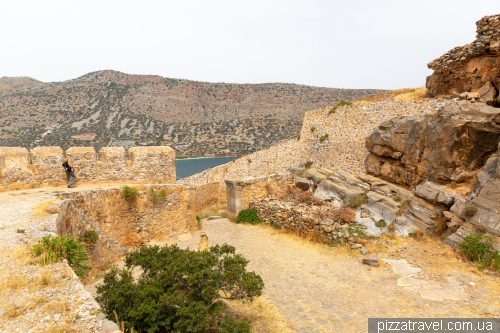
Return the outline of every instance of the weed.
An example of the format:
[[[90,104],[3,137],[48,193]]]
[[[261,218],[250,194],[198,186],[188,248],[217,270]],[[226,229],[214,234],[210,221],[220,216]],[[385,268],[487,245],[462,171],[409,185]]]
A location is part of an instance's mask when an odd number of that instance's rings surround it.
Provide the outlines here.
[[[154,203],[155,204],[159,203],[160,201],[164,199],[165,196],[167,196],[167,194],[165,190],[163,189],[158,193],[155,192],[153,188],[151,188],[151,194],[150,201]]]
[[[384,132],[389,132],[391,128],[390,127],[386,127],[382,126],[378,128],[382,129]]]
[[[499,252],[492,249],[493,242],[491,237],[480,234],[473,234],[464,237],[464,242],[458,245],[462,253],[468,260],[479,263],[480,267],[479,269],[492,268],[498,271],[500,267],[500,257]]]
[[[251,159],[248,159],[248,160],[249,165],[252,161]]]
[[[310,128],[311,132],[314,132],[316,128],[314,127],[316,126],[313,126]]]
[[[353,209],[357,208],[365,204],[366,204],[367,199],[367,195],[364,193],[363,193],[352,199],[350,201],[347,205],[349,207]]]
[[[355,213],[353,209],[349,208],[340,208],[332,207],[326,210],[318,210],[312,215],[319,220],[323,220],[330,219],[335,222],[346,223],[350,223],[355,222]]]
[[[299,141],[301,137],[300,134],[297,136],[297,141]]]
[[[196,219],[198,224],[198,227],[201,228],[202,226],[201,220],[200,216],[196,215]]]
[[[325,135],[321,136],[319,140],[321,141],[319,142],[322,142],[326,140],[329,136],[328,134],[323,134]]]
[[[387,227],[387,223],[383,220],[381,220],[375,223],[376,227],[380,228],[384,228]]]
[[[25,233],[25,229],[17,229],[16,232],[19,233]]]
[[[236,223],[248,223],[254,225],[258,224],[262,222],[262,220],[258,215],[255,209],[252,208],[250,209],[241,210],[238,214],[236,218]]]
[[[275,222],[272,218],[269,222],[271,226],[272,227],[276,229],[281,229],[282,226],[281,225],[279,222]]]
[[[304,164],[306,169],[310,168],[312,163],[311,162],[307,162]]]
[[[53,198],[48,200],[47,200],[37,204],[34,208],[33,214],[31,215],[36,216],[43,216],[51,214],[47,209],[53,205],[53,201],[57,198]]]
[[[94,246],[97,242],[99,238],[99,235],[94,231],[85,231],[83,236],[82,241],[92,252],[94,248]]]
[[[317,206],[321,206],[326,205],[326,202],[315,197],[314,196],[311,192],[304,192],[298,188],[294,187],[293,187],[285,194],[280,198],[284,201],[294,202],[292,203],[298,204],[302,203],[307,204],[311,206],[315,205]]]
[[[411,199],[405,199],[399,206],[398,204],[398,209],[396,213],[396,216],[400,216],[410,207]]]
[[[394,201],[399,203],[400,201],[401,203],[401,197],[397,196],[394,196],[393,199]]]
[[[464,213],[467,217],[471,217],[475,215],[477,212],[477,207],[474,206],[470,204],[469,204],[464,207]]]
[[[125,198],[126,200],[130,200],[134,199],[138,192],[139,191],[135,188],[127,186],[124,186],[122,189],[122,194]]]
[[[13,302],[12,302],[5,307],[5,310],[7,317],[12,318],[18,317],[19,316],[23,314],[27,309],[26,305],[24,304],[17,304]]]
[[[52,237],[51,235],[44,237],[30,249],[30,254],[37,259],[30,264],[37,263],[43,265],[59,261],[66,259],[70,267],[72,267],[75,272],[78,276],[83,277],[86,272],[92,268],[84,264],[85,261],[89,260],[89,255],[83,250],[83,245],[73,238],[72,234],[68,234],[67,236]]]

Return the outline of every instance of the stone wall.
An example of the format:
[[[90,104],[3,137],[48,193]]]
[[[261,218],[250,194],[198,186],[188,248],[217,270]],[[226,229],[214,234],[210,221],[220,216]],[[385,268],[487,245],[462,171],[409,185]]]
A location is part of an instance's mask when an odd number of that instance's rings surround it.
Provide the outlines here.
[[[169,147],[133,147],[127,153],[122,147],[103,147],[96,155],[94,148],[80,147],[69,148],[66,152],[72,154],[77,182],[121,182],[154,183],[175,183],[175,152]],[[56,186],[65,184],[65,172],[61,165],[67,156],[60,147],[38,147],[29,152],[26,148],[12,147],[0,147],[0,190],[5,190],[19,188],[30,188],[44,186]]]
[[[460,47],[456,47],[437,59],[434,60],[428,64],[429,68],[434,70],[433,74],[427,78],[426,85],[431,95],[448,95],[453,92],[460,93],[477,91],[486,84],[493,86],[490,95],[487,99],[480,95],[474,98],[480,98],[490,104],[500,104],[500,99],[497,98],[500,87],[500,15],[493,15],[484,17],[476,23],[476,38],[473,42]]]
[[[439,107],[448,102],[444,100],[427,99],[419,101],[404,101],[388,99],[384,101],[354,106],[339,107],[330,114],[331,106],[305,113],[305,116],[295,160],[296,164],[312,161],[315,168],[325,168],[335,170],[341,169],[353,173],[365,173],[363,163],[367,153],[365,146],[365,140],[382,122],[397,116],[418,116],[436,112]],[[324,134],[329,134],[325,141],[319,141]],[[315,127],[314,131],[310,130]]]
[[[280,173],[286,171],[294,162],[298,144],[297,140],[293,139],[281,143],[271,147],[243,157],[207,170],[183,179],[178,182],[181,183],[197,185],[223,181],[225,179],[241,178],[245,177],[262,175],[274,173]]]
[[[108,189],[94,190],[66,193],[62,195],[64,199],[57,220],[57,231],[59,235],[65,235],[71,233],[77,238],[82,238],[84,231],[95,231],[100,235],[94,255],[101,263],[114,261],[126,254],[128,250],[140,247],[154,240],[161,240],[198,229],[196,218],[196,188],[193,186],[173,184],[165,185],[137,185],[138,193],[132,200],[126,200],[119,187]],[[166,195],[156,203],[151,201],[151,188],[157,193],[165,191]]]
[[[228,217],[232,218],[236,217],[240,210],[246,209],[250,207],[250,202],[257,199],[271,196],[275,197],[284,193],[289,186],[293,185],[294,181],[292,176],[287,173],[281,173],[281,174],[258,176],[260,177],[248,177],[240,179],[225,179],[227,195],[227,209]]]

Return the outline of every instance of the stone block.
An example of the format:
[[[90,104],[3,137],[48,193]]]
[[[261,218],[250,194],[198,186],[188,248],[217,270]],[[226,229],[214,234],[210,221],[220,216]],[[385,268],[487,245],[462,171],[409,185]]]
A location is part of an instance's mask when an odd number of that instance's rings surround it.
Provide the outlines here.
[[[63,150],[59,147],[55,146],[48,147],[37,147],[30,151],[30,159],[32,164],[35,165],[49,164],[56,165],[60,168],[64,160],[64,154]]]
[[[322,200],[331,201],[337,205],[346,204],[359,195],[364,194],[364,191],[358,188],[349,186],[345,186],[345,183],[341,183],[330,180],[323,180],[319,185],[315,192],[314,191],[314,196]]]
[[[303,178],[299,177],[295,177],[295,186],[301,189],[301,190],[306,191],[311,187],[312,183],[310,180]]]
[[[104,147],[99,150],[98,155],[98,160],[104,163],[114,164],[126,162],[127,158],[127,154],[124,148],[122,147]]]
[[[0,147],[0,155],[3,165],[1,165],[3,169],[6,168],[25,168],[30,165],[29,160],[29,153],[26,148],[14,147]]]
[[[66,155],[65,157],[66,159],[68,153],[72,153],[72,157],[75,167],[76,167],[84,163],[92,163],[96,162],[96,153],[94,148],[92,147],[72,147],[65,151]]]

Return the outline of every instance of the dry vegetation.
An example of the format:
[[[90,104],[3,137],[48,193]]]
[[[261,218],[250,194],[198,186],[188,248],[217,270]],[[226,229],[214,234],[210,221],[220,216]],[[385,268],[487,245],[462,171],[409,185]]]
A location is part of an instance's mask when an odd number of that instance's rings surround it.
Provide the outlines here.
[[[58,213],[58,208],[54,206],[53,207],[53,203],[56,199],[57,198],[52,198],[50,199],[39,203],[34,207],[33,216],[43,216],[51,214],[55,214]]]
[[[296,204],[306,204],[312,206],[321,206],[326,205],[326,202],[315,197],[311,192],[305,191],[305,192],[296,187],[292,187],[284,194],[280,196],[280,200],[292,202]]]
[[[424,86],[419,88],[406,88],[394,90],[389,91],[369,97],[359,101],[354,102],[353,105],[361,105],[374,102],[382,101],[390,98],[394,99],[396,98],[402,100],[420,100],[426,97],[427,90]]]
[[[316,211],[313,215],[315,218],[323,220],[328,219],[338,222],[347,223],[351,223],[355,222],[355,211],[350,208],[340,208],[332,207],[325,210],[320,210]]]

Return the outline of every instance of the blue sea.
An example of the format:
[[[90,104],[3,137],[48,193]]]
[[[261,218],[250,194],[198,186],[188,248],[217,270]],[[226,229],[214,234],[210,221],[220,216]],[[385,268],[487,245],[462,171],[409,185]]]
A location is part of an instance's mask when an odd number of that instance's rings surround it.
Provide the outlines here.
[[[176,175],[178,180],[188,177],[192,175],[225,163],[227,163],[240,157],[225,157],[223,158],[210,158],[188,159],[180,159],[175,161],[176,165]]]

